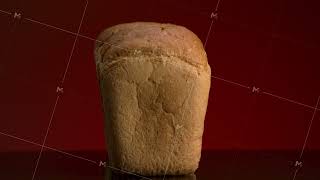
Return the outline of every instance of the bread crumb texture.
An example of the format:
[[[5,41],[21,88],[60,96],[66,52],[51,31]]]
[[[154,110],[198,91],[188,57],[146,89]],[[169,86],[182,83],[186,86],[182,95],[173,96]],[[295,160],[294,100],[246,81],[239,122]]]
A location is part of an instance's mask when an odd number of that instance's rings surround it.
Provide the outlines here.
[[[183,27],[170,24],[136,22],[113,26],[102,32],[98,39],[105,43],[97,43],[95,54],[97,70],[105,116],[106,135],[110,165],[143,175],[177,175],[194,173],[198,166],[201,155],[202,138],[204,127],[204,121],[208,103],[208,99],[211,80],[211,73],[201,41],[190,31]]]

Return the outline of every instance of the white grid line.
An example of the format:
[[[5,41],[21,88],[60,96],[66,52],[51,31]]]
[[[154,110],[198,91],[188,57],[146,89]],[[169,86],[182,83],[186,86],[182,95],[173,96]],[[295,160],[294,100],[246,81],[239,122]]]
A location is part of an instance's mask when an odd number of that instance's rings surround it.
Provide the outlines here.
[[[294,173],[293,180],[295,180],[298,172],[300,168],[297,168]]]
[[[218,0],[218,1],[215,8],[214,12],[211,13],[211,21],[208,32],[206,36],[206,38],[204,44],[204,48],[206,48],[207,44],[208,41],[211,34],[212,28],[214,22],[217,18],[218,12],[218,10],[220,3],[221,0]]]
[[[305,104],[300,102],[296,101],[286,98],[280,96],[264,91],[262,91],[263,94],[271,96],[279,99],[282,100],[296,104],[302,106],[312,109],[318,110],[320,110],[312,106],[308,105]]]
[[[222,0],[218,0],[217,4],[216,5],[215,12],[217,12],[220,5],[220,1]]]
[[[176,127],[175,125],[173,141],[172,146],[172,150],[168,157],[168,161],[165,171],[164,175],[162,180],[164,180],[166,176],[170,161],[170,157],[171,157],[174,150],[175,145],[173,144],[175,144],[176,132]],[[211,24],[208,31],[207,37],[205,42],[204,47],[205,49],[208,39],[208,38],[211,32],[213,22],[215,18],[212,17]],[[186,98],[185,104],[186,103],[189,98],[193,90],[194,86],[194,81],[192,81],[192,86],[189,93],[188,94]],[[213,13],[217,13],[220,2],[220,0],[218,0],[217,5],[216,3],[215,12]],[[185,111],[183,111],[182,116],[182,120],[184,120]]]
[[[67,66],[64,73],[62,80],[61,84],[62,83],[63,84],[65,80],[66,76],[67,73],[70,65],[70,63],[72,59],[74,52],[75,48],[79,35],[78,35],[80,32],[82,26],[86,11],[87,11],[88,1],[89,0],[86,0],[86,3],[85,8],[83,12],[79,27],[78,28],[77,34],[73,44],[72,48],[68,61]]]
[[[319,104],[320,96],[319,96],[317,100],[317,101],[314,112],[313,111],[313,115],[309,125],[305,140],[303,146],[300,156],[300,160],[301,159],[305,150],[308,139],[310,134],[311,128],[312,127],[316,112],[316,108],[317,109]]]
[[[1,13],[9,15],[11,15],[13,14],[9,12],[4,10],[0,10],[0,14]]]
[[[61,153],[62,154],[72,157],[89,162],[90,162],[97,165],[99,164],[98,161],[96,161],[77,155],[60,150],[56,148],[51,147],[44,145],[43,147],[50,150]],[[0,134],[4,136],[9,137],[13,139],[19,140],[23,142],[24,142],[41,147],[42,147],[42,145],[38,143],[25,139],[21,138],[17,136],[13,135],[3,132],[0,131]],[[105,167],[107,167],[111,169],[117,170],[122,172],[125,173],[137,176],[138,177],[139,177],[151,180],[151,178],[144,177],[140,175],[130,172],[129,172],[109,165]]]
[[[73,32],[59,27],[55,26],[42,22],[29,18],[23,18],[23,19],[31,22],[37,24],[41,25],[45,27],[60,31],[71,35],[81,37],[85,39],[91,40],[97,42],[109,45],[120,49],[127,50],[129,49],[124,48],[114,44],[106,42],[104,42],[100,40],[98,40],[94,38],[83,35],[82,34]]]
[[[316,110],[319,111],[320,109],[303,103],[280,96],[276,95],[272,93],[266,92],[268,91],[261,90],[261,94],[263,94],[276,98],[280,100],[286,101],[294,104],[309,108],[310,109]],[[228,80],[220,77],[215,76],[211,76],[215,79],[220,80],[229,84],[240,87],[247,89],[252,89],[252,87],[247,86],[240,83]]]
[[[51,28],[65,32],[76,36],[76,40],[79,36],[80,37],[95,41],[105,43],[105,42],[100,41],[93,38],[92,38],[79,34],[79,30],[78,29],[78,33],[76,33],[60,28],[36,21],[32,19],[28,18],[23,18],[31,22],[40,24],[48,27]],[[314,115],[318,109],[319,110],[320,110],[318,107],[319,98],[318,97],[317,106],[315,107],[311,107],[313,106],[308,105],[286,98],[270,93],[264,91],[260,93],[262,93],[279,99],[282,100],[286,101],[299,105],[313,109],[314,109]],[[231,81],[221,78],[213,76],[212,77],[216,79],[221,80],[230,84],[231,84],[245,88],[250,89],[250,87]],[[313,120],[313,118],[312,118],[308,131],[304,146],[302,151],[300,157],[301,158],[308,138]],[[213,20],[212,19],[211,23],[207,37],[205,44],[205,46],[207,41],[210,33]],[[6,11],[0,10],[0,13],[11,15],[13,14],[11,13]],[[216,11],[220,2],[220,0],[218,0],[218,1],[215,12]],[[121,48],[121,47],[107,43],[105,44],[109,44],[109,45]],[[46,146],[42,145],[42,147],[46,147],[47,148]],[[63,81],[65,77],[65,73],[64,76]],[[0,134],[5,134],[0,132]],[[30,143],[34,144],[30,141],[29,143]],[[57,99],[58,99],[59,96],[57,96]],[[71,56],[72,56],[71,54],[70,58],[71,60]],[[68,64],[69,66],[69,62],[68,60]],[[59,100],[55,101],[57,102]],[[67,68],[68,70],[68,65]]]
[[[28,140],[12,135],[7,133],[1,132],[0,133],[1,134],[8,137],[18,140],[34,145],[41,147],[43,147],[47,149],[49,149],[53,151],[58,152],[62,154],[63,154],[76,158],[81,159],[86,161],[91,162],[95,164],[98,164],[98,162],[76,155],[60,150],[58,150],[58,149],[47,146],[44,145],[44,146],[38,143]]]
[[[303,155],[305,151],[306,145],[309,138],[309,137],[313,123],[317,110],[319,103],[320,99],[320,95],[317,100],[317,102],[314,110],[313,113],[312,117],[309,124],[305,139],[304,140],[303,146],[299,157],[299,162],[303,161],[302,160]],[[293,180],[295,180],[297,176],[299,169],[300,171],[300,166],[297,166],[293,176]]]
[[[97,40],[93,38],[80,34],[78,34],[74,32],[51,25],[29,18],[24,18],[25,20],[42,25],[47,27],[61,31],[72,35],[77,36],[90,40],[101,43],[105,44],[122,49],[127,50],[129,49],[126,49],[111,43],[100,41],[102,40]],[[262,93],[271,96],[275,98],[293,103],[299,105],[310,108],[310,109],[314,109],[314,107],[309,105],[292,100],[288,98],[282,97],[278,95],[264,91],[260,93]],[[234,82],[220,77],[212,76],[212,77],[216,79],[221,80],[230,84],[236,85],[245,88],[250,89],[250,87],[243,85],[239,83]],[[1,12],[5,12],[10,14],[11,13],[1,10],[0,11]],[[320,110],[319,108],[316,110]]]
[[[87,9],[88,1],[86,1],[86,4],[81,20],[77,33],[70,31],[45,23],[29,18],[21,18],[23,19],[36,24],[39,24],[46,27],[70,34],[76,36],[68,61],[66,69],[64,72],[63,79],[62,77],[61,85],[63,84],[66,78],[66,74],[67,74],[72,57],[74,53],[74,51],[78,37],[81,37],[87,39],[105,44],[116,47],[118,48],[128,50],[126,49],[110,43],[103,42],[99,40],[96,40],[93,38],[88,37],[80,34],[80,30],[82,25],[86,10]],[[37,160],[36,167],[33,174],[33,179],[34,179],[37,168],[44,148],[50,149],[61,153],[81,159],[97,164],[97,162],[78,156],[56,149],[45,146],[44,144],[51,126],[52,121],[55,110],[58,100],[60,96],[58,94],[57,98],[52,115],[47,130],[44,142],[43,143],[39,156]],[[134,173],[119,169],[116,168],[111,166],[107,166],[110,168],[114,169],[130,174],[147,179],[151,179],[139,175]],[[32,144],[39,145],[29,141],[26,141],[20,138],[16,138]],[[9,137],[15,137],[10,135],[9,135]],[[0,133],[3,134],[4,136],[4,133]]]
[[[41,148],[39,155],[36,162],[36,165],[33,172],[32,180],[35,178],[35,174],[36,174],[40,159],[42,155],[43,149],[48,135],[51,125],[55,112],[57,104],[59,100],[59,97],[61,96],[57,95],[53,110],[51,114],[50,120],[47,128],[46,132]]]
[[[108,165],[108,166],[105,167],[110,167],[108,168],[116,170],[129,174],[139,177],[140,177],[144,179],[146,179],[153,180],[151,178],[145,177],[131,172],[127,171],[114,167]]]
[[[251,89],[251,87],[243,85],[239,83],[233,81],[227,80],[223,78],[215,76],[211,76],[215,79],[220,80],[233,85],[248,89]]]
[[[52,122],[55,112],[58,101],[60,97],[60,95],[58,91],[57,94],[58,92],[57,96],[53,111],[48,125],[44,139],[42,145],[39,155],[36,162],[36,165],[33,172],[32,180],[34,180],[39,164],[43,151],[44,146],[46,142],[47,138],[48,135],[51,127]],[[69,57],[67,66],[65,70],[64,75],[62,80],[61,85],[63,85],[65,78],[65,76],[68,70],[74,51],[78,37],[77,35],[76,37],[73,44],[71,52]],[[86,4],[81,18],[80,24],[78,28],[78,32],[79,34],[83,21],[87,8],[88,4],[88,0],[86,0]]]
[[[72,35],[77,36],[77,33],[75,33],[71,31],[61,28],[59,28],[59,27],[47,24],[33,19],[25,17],[26,18],[22,18],[33,23],[37,24],[53,29],[61,31]]]
[[[61,83],[62,85],[65,80],[66,74],[68,70],[72,57],[78,37],[80,37],[105,44],[116,47],[120,49],[128,50],[122,47],[105,42],[86,36],[80,34],[80,30],[84,17],[86,9],[87,9],[88,1],[86,1],[86,4],[84,12],[82,16],[81,22],[77,33],[61,28],[45,23],[29,18],[22,18],[20,19],[24,20],[37,24],[39,24],[48,28],[54,29],[63,32],[76,36],[71,52],[68,62],[67,66],[62,79]],[[55,103],[51,118],[50,119],[49,126],[48,126],[45,138],[43,145],[17,137],[15,136],[0,132],[0,134],[13,138],[36,145],[41,146],[40,154],[39,154],[36,165],[33,175],[33,180],[35,176],[35,175],[40,159],[42,153],[44,148],[50,149],[60,153],[74,157],[91,162],[97,164],[97,162],[89,159],[85,158],[66,152],[53,148],[46,146],[45,145],[45,141],[51,126],[52,121],[58,100],[60,96],[58,94],[57,96],[56,103]],[[124,173],[130,174],[147,179],[151,179],[139,175],[134,173],[119,169],[111,166],[107,166],[107,167],[120,171]],[[6,11],[0,10],[1,13],[12,15],[12,13]]]
[[[214,17],[211,21],[210,25],[206,38],[204,45],[204,49],[206,47],[207,43],[208,40],[211,33],[212,28],[214,20],[214,19]]]

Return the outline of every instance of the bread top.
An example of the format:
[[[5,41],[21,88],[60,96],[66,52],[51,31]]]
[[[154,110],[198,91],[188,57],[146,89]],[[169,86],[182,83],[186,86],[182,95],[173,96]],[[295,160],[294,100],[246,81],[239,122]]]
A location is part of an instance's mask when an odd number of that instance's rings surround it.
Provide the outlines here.
[[[185,27],[168,23],[142,22],[133,22],[131,23],[127,23],[116,25],[106,29],[98,36],[95,49],[96,60],[98,64],[102,63],[107,64],[114,61],[120,57],[126,56],[145,55],[149,55],[170,56],[177,57],[181,60],[198,67],[202,67],[208,65],[206,52],[200,39],[191,31]]]

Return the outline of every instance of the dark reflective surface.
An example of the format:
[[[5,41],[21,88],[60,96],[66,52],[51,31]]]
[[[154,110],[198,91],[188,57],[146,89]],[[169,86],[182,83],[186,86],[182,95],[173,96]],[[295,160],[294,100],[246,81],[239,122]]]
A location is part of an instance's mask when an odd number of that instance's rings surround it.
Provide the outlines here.
[[[294,165],[295,161],[299,155],[299,152],[291,151],[203,151],[199,167],[194,175],[184,176],[166,176],[165,180],[256,180],[292,180],[296,168]],[[51,151],[45,151],[42,155],[36,174],[36,180],[127,180],[137,180],[142,178],[136,176],[123,173],[117,170],[112,170],[99,165],[100,161],[106,157],[106,152],[69,152],[69,153],[92,160],[93,162],[57,152]],[[31,179],[39,152],[13,152],[9,153],[0,153],[0,179],[20,180]],[[296,180],[320,180],[320,155],[319,151],[306,151],[303,158],[303,164],[297,174]],[[162,180],[164,177],[149,177],[154,180]]]
[[[195,174],[186,175],[182,176],[165,176],[149,177],[143,178],[138,176],[132,175],[127,174],[123,173],[113,170],[107,170],[106,177],[105,175],[105,180],[137,180],[149,178],[153,180],[164,180],[162,179],[171,180],[195,180],[197,179]]]

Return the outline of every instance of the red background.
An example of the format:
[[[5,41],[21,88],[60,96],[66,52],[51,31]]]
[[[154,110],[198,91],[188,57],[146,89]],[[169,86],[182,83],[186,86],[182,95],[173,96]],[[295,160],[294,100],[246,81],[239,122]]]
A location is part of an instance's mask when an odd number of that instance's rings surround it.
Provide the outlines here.
[[[282,0],[263,0],[259,1],[249,0],[222,0],[219,12],[219,19],[213,26],[214,33],[209,38],[207,49],[209,63],[215,76],[250,86],[258,87],[262,90],[315,107],[320,92],[319,51],[320,32],[318,4],[314,1]],[[41,144],[44,138],[56,96],[55,90],[64,73],[75,37],[69,34],[23,20],[14,26],[13,18],[8,15],[0,14],[0,25],[0,131]],[[253,94],[250,90],[213,78],[205,124],[203,143],[203,149],[240,149],[259,150],[282,149],[301,149],[313,113],[313,109],[263,94]],[[45,145],[62,150],[105,150],[103,128],[103,116],[95,70],[93,53],[94,41],[79,37],[66,78],[63,95],[58,103],[50,131]],[[204,43],[210,24],[210,15],[216,4],[217,0],[153,0],[137,0],[133,1],[113,0],[89,0],[88,7],[80,34],[95,38],[104,28],[120,23],[136,21],[145,21],[168,22],[185,26],[195,32]],[[1,0],[0,9],[11,12],[17,11],[22,13],[23,17],[33,19],[71,31],[76,33],[85,5],[85,0],[56,1],[52,0],[43,1],[39,0],[24,1],[14,0]],[[0,151],[39,150],[39,147],[0,135]],[[307,145],[307,149],[320,149],[320,121],[318,112],[315,117]]]

